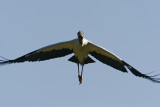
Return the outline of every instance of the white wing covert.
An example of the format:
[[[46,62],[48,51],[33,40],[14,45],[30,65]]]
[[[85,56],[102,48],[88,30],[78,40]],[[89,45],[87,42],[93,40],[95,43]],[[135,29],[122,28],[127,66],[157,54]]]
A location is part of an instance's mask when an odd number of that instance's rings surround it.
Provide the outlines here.
[[[32,61],[41,61],[50,59],[55,58],[62,57],[67,55],[73,53],[73,48],[74,40],[70,40],[72,41],[63,42],[47,46],[40,49],[39,49],[27,54],[13,60],[6,60],[4,61],[0,60],[1,61],[0,64],[3,65],[3,64],[16,63],[28,61],[34,62]]]
[[[90,42],[89,43],[90,51],[90,55],[91,55],[97,59],[98,60],[105,64],[110,65],[110,66],[123,72],[127,72],[126,67],[125,69],[125,65],[132,73],[133,74],[136,76],[144,78],[156,83],[160,83],[160,78],[156,78],[156,76],[160,75],[160,74],[151,76],[149,76],[146,74],[144,74],[140,72],[136,69],[121,59],[117,57],[117,56],[101,47],[95,45]]]
[[[89,42],[89,47],[90,51],[89,54],[96,58],[98,60],[105,64],[106,64],[118,70],[120,70],[124,72],[127,72],[126,68],[124,66],[124,62],[123,64],[122,60],[112,53],[101,47],[93,44],[94,43]]]

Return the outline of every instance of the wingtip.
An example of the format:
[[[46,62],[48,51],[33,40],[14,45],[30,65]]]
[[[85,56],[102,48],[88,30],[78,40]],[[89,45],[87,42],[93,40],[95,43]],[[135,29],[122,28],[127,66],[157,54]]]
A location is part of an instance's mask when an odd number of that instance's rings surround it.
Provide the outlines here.
[[[3,61],[5,62],[0,62],[0,66],[3,66],[10,63]]]
[[[151,75],[145,74],[144,74],[140,72],[130,65],[128,64],[124,61],[123,62],[126,67],[127,65],[127,67],[132,73],[133,74],[136,76],[144,78],[149,80],[153,82],[154,83],[160,83],[160,78],[155,78],[160,75],[160,74],[149,76]]]
[[[160,74],[158,74],[150,76],[147,74],[143,74],[148,78],[145,78],[153,82],[154,83],[160,83],[160,78],[155,78],[160,75]]]
[[[0,57],[4,59],[0,60],[0,66],[2,66],[8,64],[9,64],[9,60],[1,56]]]

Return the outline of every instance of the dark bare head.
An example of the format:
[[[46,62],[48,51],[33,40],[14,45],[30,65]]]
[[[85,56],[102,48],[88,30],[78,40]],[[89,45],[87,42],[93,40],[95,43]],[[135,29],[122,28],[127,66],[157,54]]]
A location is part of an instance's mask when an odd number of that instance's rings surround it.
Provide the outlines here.
[[[84,36],[83,37],[84,33],[81,31],[80,30],[77,34],[80,44],[82,44],[82,43]]]

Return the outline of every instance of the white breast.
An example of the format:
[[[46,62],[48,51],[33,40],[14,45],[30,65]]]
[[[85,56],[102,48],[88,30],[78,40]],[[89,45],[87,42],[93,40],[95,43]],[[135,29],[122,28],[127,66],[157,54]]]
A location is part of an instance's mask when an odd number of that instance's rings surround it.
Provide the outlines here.
[[[75,45],[73,51],[75,55],[78,59],[81,65],[82,64],[83,64],[85,58],[87,58],[89,53],[88,47],[87,43],[88,45],[88,40],[84,39],[83,42],[83,44],[81,45],[78,40],[78,38],[75,42]]]

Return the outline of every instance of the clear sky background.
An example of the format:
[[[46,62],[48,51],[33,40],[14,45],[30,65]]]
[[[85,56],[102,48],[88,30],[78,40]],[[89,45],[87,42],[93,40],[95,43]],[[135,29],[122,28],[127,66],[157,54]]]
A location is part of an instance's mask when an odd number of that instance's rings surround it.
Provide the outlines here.
[[[160,73],[160,4],[160,0],[24,0],[0,0],[0,55],[10,59],[13,59],[40,48],[52,44],[77,38],[77,33],[80,29],[84,32],[86,39],[109,50],[114,53],[125,61],[130,64],[143,73],[148,73],[154,71],[156,71],[152,74],[156,74]],[[135,76],[130,73],[123,73],[108,66],[103,64],[95,59],[97,63],[86,65],[84,68],[83,82],[80,86],[79,83],[77,73],[77,65],[67,61],[72,55],[47,61],[31,63],[30,62],[0,66],[0,107],[83,107],[152,107],[160,107],[160,84],[153,83],[149,81]]]

